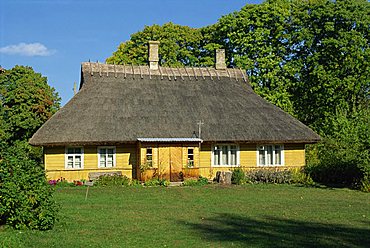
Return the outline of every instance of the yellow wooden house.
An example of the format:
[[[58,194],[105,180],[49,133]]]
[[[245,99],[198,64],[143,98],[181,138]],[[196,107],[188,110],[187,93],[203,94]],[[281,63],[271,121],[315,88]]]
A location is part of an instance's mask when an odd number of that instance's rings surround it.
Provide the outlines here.
[[[248,169],[301,167],[305,165],[305,144],[318,142],[321,138],[309,128],[279,108],[267,102],[253,91],[244,71],[232,68],[226,68],[224,50],[217,50],[215,68],[197,68],[191,67],[177,68],[161,67],[158,63],[158,42],[149,42],[149,66],[119,65],[112,65],[88,62],[82,63],[80,89],[78,93],[34,134],[30,141],[32,145],[43,146],[45,170],[49,179],[64,178],[70,180],[90,179],[92,174],[107,173],[119,173],[128,177],[141,180],[156,177],[176,181],[189,177],[203,176],[212,179],[218,171],[232,170],[236,168]]]

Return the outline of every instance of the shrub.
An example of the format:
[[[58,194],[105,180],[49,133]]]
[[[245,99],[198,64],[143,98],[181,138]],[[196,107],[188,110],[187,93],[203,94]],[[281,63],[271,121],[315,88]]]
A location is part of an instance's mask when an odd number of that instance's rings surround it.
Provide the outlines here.
[[[231,180],[233,184],[235,184],[240,185],[245,183],[246,182],[246,178],[245,173],[241,168],[237,168],[235,169],[234,169],[232,173],[232,177]]]
[[[58,207],[53,199],[53,188],[47,182],[43,168],[36,162],[29,157],[23,146],[28,146],[23,143],[10,148],[5,152],[0,165],[0,223],[6,224],[17,229],[22,229],[26,228],[42,230],[51,229],[56,221],[56,216],[58,211]]]
[[[205,177],[199,176],[198,180],[196,181],[198,181],[198,185],[202,186],[203,185],[207,185],[208,183],[208,179]]]
[[[364,108],[350,114],[342,109],[337,112],[335,116],[330,119],[331,123],[331,127],[324,136],[324,140],[320,144],[309,146],[307,154],[307,171],[313,179],[313,180],[324,184],[350,186],[361,189],[366,190],[366,185],[370,183],[369,179],[370,175],[370,108]]]
[[[307,186],[311,186],[315,185],[315,184],[313,180],[310,176],[310,175],[305,172],[305,170],[304,170],[298,169],[300,170],[294,170],[290,171],[291,173],[291,183],[302,184]]]
[[[278,184],[291,183],[292,181],[292,176],[290,171],[289,170],[275,171],[264,169],[266,170],[262,170],[250,171],[246,173],[246,181],[252,183],[274,183]]]
[[[183,181],[183,186],[198,186],[198,180],[196,179],[187,179]]]
[[[201,177],[201,176],[197,179],[188,179],[183,182],[183,186],[200,186],[207,185],[208,183],[208,179],[204,177]]]
[[[138,179],[135,179],[131,180],[130,186],[142,186],[142,185],[141,181],[137,180]]]
[[[64,178],[60,178],[56,180],[50,180],[48,181],[49,185],[51,185],[57,187],[72,187],[76,186],[75,183],[71,182],[71,183],[64,179]]]
[[[98,186],[129,186],[130,184],[131,183],[129,178],[125,176],[119,175],[101,175],[103,176],[99,176],[99,177],[95,183]]]
[[[160,184],[160,183],[159,179],[155,178],[153,179],[151,179],[144,182],[144,186],[159,186]]]

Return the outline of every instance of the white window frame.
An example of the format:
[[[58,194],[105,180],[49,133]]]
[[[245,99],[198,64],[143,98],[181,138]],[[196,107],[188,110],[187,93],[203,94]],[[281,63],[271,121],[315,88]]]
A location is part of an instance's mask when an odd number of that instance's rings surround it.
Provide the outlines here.
[[[98,168],[112,168],[116,167],[116,147],[114,146],[101,146],[97,147],[98,163]],[[103,166],[99,165],[101,164],[100,157],[101,153],[100,152],[101,149],[105,149],[105,150],[109,149],[113,149],[113,162],[112,167]],[[106,166],[107,164],[107,156],[106,158]],[[109,153],[106,153],[106,157],[107,155]]]
[[[193,168],[195,163],[195,154],[194,156],[195,151],[195,147],[187,147],[187,162],[186,166],[189,168]],[[193,157],[192,164],[190,164],[189,158],[189,149],[192,149],[193,151],[193,153],[190,153]]]
[[[284,166],[285,164],[285,158],[284,145],[282,144],[259,144],[261,145],[257,145],[256,150],[257,166],[262,167],[269,167]],[[267,146],[272,146],[272,150],[273,154],[272,155],[273,159],[273,163],[271,164],[260,164],[259,157],[259,153],[261,149],[261,147],[265,147]],[[279,146],[281,147],[280,152],[281,150],[281,164],[275,164],[275,146]],[[265,159],[267,156],[267,149],[264,149],[265,153]]]
[[[84,148],[79,146],[66,146],[65,149],[65,169],[76,170],[85,168],[84,167]],[[75,157],[77,156],[81,156],[81,166],[80,168],[76,168],[75,165],[76,161]],[[81,153],[77,154],[76,153],[70,154],[68,153],[68,149],[77,149],[75,148],[79,148],[81,149]],[[68,167],[68,157],[69,157],[72,156],[73,158],[73,164],[72,168]]]
[[[240,167],[240,146],[237,144],[216,144],[212,146],[211,163],[212,167]],[[215,165],[214,156],[214,152],[216,147],[224,147],[222,146],[227,146],[228,158],[228,163],[226,164]],[[236,164],[234,165],[230,164],[231,158],[231,151],[230,147],[235,145],[236,149]],[[220,151],[220,155],[222,158],[222,148],[220,148],[221,152]],[[222,163],[222,159],[221,158],[221,163]]]
[[[145,152],[145,161],[147,164],[148,165],[151,167],[153,166],[153,147],[146,147]],[[148,160],[148,156],[150,155],[151,156],[151,160]],[[148,149],[152,150],[151,151],[151,153],[148,153]]]

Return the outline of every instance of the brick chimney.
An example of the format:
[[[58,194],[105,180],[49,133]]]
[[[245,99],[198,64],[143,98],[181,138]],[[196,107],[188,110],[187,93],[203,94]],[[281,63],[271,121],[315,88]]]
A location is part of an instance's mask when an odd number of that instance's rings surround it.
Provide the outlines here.
[[[225,50],[223,49],[216,49],[216,53],[215,54],[216,58],[216,62],[215,67],[217,70],[222,70],[226,69],[225,54]]]
[[[149,41],[149,68],[152,70],[158,70],[159,63],[159,58],[158,51],[160,42],[158,41]]]

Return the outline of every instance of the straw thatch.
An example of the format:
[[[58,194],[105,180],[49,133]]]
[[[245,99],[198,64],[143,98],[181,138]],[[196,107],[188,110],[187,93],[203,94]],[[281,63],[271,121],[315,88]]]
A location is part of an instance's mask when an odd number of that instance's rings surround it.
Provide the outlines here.
[[[156,71],[150,71],[148,67],[116,66],[109,66],[93,63],[82,63],[81,90],[60,110],[37,131],[29,142],[34,145],[88,145],[116,144],[130,142],[135,142],[140,138],[191,138],[194,132],[198,135],[198,127],[197,122],[203,121],[201,128],[201,139],[205,141],[226,142],[273,143],[312,143],[321,140],[319,136],[306,126],[279,108],[269,103],[254,93],[243,72],[237,69],[222,70],[193,68],[169,69],[162,68]]]

